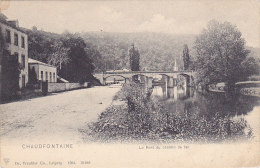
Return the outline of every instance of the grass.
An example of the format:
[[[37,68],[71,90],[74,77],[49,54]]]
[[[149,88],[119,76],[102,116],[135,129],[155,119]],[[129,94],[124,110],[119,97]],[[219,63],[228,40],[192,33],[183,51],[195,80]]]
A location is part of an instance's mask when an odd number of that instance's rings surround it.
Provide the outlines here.
[[[165,108],[165,104],[155,97],[151,97],[148,91],[147,91],[141,86],[133,83],[124,86],[114,99],[125,101],[127,102],[123,105],[111,106],[104,112],[100,115],[98,121],[89,125],[90,130],[89,135],[96,141],[106,142],[117,141],[124,142],[141,141],[164,142],[219,142],[238,139],[247,139],[252,138],[252,131],[245,120],[241,119],[234,120],[227,116],[223,117],[217,114],[211,118],[205,118],[204,116],[184,114],[177,114],[171,113]]]

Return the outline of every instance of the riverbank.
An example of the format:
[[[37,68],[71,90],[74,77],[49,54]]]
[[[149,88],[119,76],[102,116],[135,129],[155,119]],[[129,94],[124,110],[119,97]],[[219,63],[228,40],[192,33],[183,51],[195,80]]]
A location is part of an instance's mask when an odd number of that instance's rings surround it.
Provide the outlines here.
[[[102,113],[97,121],[89,125],[90,132],[85,132],[87,137],[93,138],[85,141],[111,142],[134,142],[143,141],[163,143],[174,142],[219,142],[238,139],[238,140],[251,138],[252,134],[251,130],[243,119],[234,120],[227,115],[222,115],[218,113],[214,113],[209,116],[199,115],[200,111],[196,110],[197,106],[189,105],[184,105],[185,110],[183,111],[174,106],[184,106],[181,104],[177,104],[173,101],[170,109],[176,109],[173,111],[168,111],[169,101],[162,101],[159,97],[153,96],[149,96],[144,92],[140,86],[134,84],[125,85],[120,92],[118,92],[114,98],[114,102],[120,102],[122,103],[117,103],[111,106]],[[190,113],[187,108],[193,108],[197,111],[194,113]]]
[[[255,96],[260,97],[260,81],[246,81],[242,82],[237,82],[236,85],[236,92],[237,92],[243,95],[251,96]],[[221,83],[214,86],[210,86],[209,89],[210,92],[223,93],[225,93],[225,84],[223,83]]]
[[[243,95],[249,96],[253,96],[260,97],[260,87],[252,87],[248,88],[243,88],[239,89],[239,90],[238,92]],[[218,88],[218,89],[209,88],[210,93],[211,92],[220,93],[225,93],[225,91],[223,90]]]

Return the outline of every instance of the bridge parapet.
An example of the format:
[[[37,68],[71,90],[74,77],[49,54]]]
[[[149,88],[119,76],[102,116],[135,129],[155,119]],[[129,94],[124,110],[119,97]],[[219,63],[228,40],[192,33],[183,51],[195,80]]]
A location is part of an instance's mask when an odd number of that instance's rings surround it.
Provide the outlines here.
[[[120,71],[115,71],[113,72],[107,72],[99,73],[95,73],[94,76],[95,77],[100,80],[101,83],[105,83],[103,82],[109,77],[116,76],[120,76],[125,79],[130,79],[133,77],[131,76],[140,75],[148,77],[157,78],[155,77],[159,75],[164,76],[166,76],[176,78],[178,74],[179,75],[186,75],[190,77],[193,76],[193,71],[126,71],[118,72]]]
[[[176,74],[180,73],[184,73],[188,74],[194,72],[190,70],[186,70],[184,71],[124,71],[120,72],[116,71],[112,72],[108,72],[98,73],[101,74],[147,74],[151,73],[158,74],[163,73],[161,74],[168,73],[176,73]]]

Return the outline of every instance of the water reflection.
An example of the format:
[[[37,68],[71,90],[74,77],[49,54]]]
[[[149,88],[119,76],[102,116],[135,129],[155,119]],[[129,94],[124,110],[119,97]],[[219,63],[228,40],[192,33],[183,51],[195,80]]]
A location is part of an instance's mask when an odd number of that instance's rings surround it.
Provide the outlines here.
[[[216,113],[223,117],[227,116],[231,117],[238,116],[244,116],[253,111],[253,107],[260,107],[260,100],[258,97],[239,95],[241,94],[230,95],[226,95],[223,93],[200,93],[189,87],[184,87],[180,86],[171,88],[168,88],[164,86],[154,86],[152,95],[160,98],[166,105],[169,112],[181,115],[190,115],[188,116],[196,115],[203,116],[209,119],[215,116]]]
[[[185,100],[186,99],[194,96],[194,89],[189,88],[181,86],[175,87],[171,87],[171,88],[163,86],[154,86],[153,90],[153,94],[154,96],[158,96],[163,97],[161,98],[168,101],[172,100],[173,101],[181,100]]]
[[[139,140],[165,142],[207,142],[217,142],[241,140],[248,140],[254,137],[259,137],[260,133],[259,124],[259,111],[260,107],[259,102],[259,98],[240,95],[226,95],[222,93],[199,93],[191,88],[182,86],[169,88],[162,86],[154,86],[152,96],[148,95],[152,92],[141,85],[136,83],[132,83],[123,87],[120,99],[126,100],[127,105],[109,107],[101,116],[98,121],[90,127],[93,132],[92,135],[96,134],[104,140],[113,139]]]

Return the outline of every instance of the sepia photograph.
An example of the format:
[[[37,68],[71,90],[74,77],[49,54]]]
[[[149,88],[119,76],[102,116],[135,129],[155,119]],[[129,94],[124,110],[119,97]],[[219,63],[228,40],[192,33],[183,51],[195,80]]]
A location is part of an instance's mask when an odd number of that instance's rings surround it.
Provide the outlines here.
[[[208,0],[133,0],[75,0],[0,0],[0,168],[81,168],[89,167],[98,168],[167,168],[171,167],[182,168],[225,168],[260,168],[260,0],[222,0],[218,1]]]

